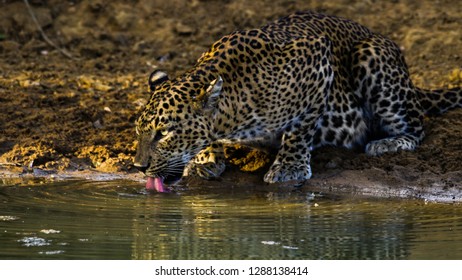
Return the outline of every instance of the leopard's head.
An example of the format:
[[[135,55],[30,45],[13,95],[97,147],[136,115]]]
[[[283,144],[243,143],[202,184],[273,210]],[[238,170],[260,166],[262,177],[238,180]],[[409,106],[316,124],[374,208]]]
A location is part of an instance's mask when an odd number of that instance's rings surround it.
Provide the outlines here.
[[[218,78],[209,83],[205,83],[196,76],[189,74],[170,80],[166,74],[160,71],[154,71],[149,78],[149,84],[152,94],[150,99],[136,122],[136,131],[138,138],[138,145],[134,165],[146,174],[148,178],[146,187],[150,190],[164,191],[164,180],[176,179],[181,177],[186,164],[200,151],[213,141],[212,123],[211,121],[214,109],[222,89],[222,79]]]

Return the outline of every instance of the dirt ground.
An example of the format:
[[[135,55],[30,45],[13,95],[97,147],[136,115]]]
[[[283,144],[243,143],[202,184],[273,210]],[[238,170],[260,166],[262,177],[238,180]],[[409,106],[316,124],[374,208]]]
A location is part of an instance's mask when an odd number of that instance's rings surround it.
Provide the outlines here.
[[[349,1],[345,0],[317,1],[268,0],[260,1],[224,0],[81,1],[29,0],[38,25],[33,20],[24,1],[7,1],[0,3],[0,176],[34,176],[67,174],[73,176],[108,173],[127,178],[138,178],[142,176],[131,166],[136,146],[134,122],[140,110],[149,98],[147,77],[155,69],[160,68],[175,76],[192,66],[201,53],[220,37],[237,29],[254,28],[298,10],[313,10],[352,19],[395,40],[403,49],[414,83],[419,87],[432,88],[462,86],[462,7],[456,0],[443,0]],[[458,109],[439,117],[426,119],[426,137],[419,150],[380,157],[369,157],[360,151],[351,151],[335,148],[325,148],[315,151],[312,159],[314,176],[303,188],[309,191],[373,195],[381,197],[396,197],[419,198],[440,201],[462,202],[462,110]],[[224,174],[222,183],[235,184],[264,185],[261,178],[265,167],[250,173],[236,169],[255,170],[230,156],[230,171]],[[56,47],[46,42],[38,26]]]

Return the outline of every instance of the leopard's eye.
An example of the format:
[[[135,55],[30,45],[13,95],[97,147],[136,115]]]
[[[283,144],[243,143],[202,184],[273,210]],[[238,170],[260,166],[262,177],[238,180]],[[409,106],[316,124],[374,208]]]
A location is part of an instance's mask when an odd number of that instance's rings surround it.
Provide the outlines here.
[[[154,141],[156,141],[156,142],[161,140],[164,136],[168,135],[169,130],[167,129],[159,129],[161,130],[157,130],[155,134]]]

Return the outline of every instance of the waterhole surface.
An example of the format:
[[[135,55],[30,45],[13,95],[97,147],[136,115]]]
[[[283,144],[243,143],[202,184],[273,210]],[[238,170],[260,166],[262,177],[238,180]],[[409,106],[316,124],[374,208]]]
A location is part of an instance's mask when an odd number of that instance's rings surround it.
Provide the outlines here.
[[[362,198],[334,198],[300,191],[271,189],[252,189],[244,187],[208,187],[180,190],[176,193],[160,194],[147,194],[142,183],[123,181],[110,182],[22,180],[0,179],[0,259],[462,259],[462,206],[457,204],[443,204],[425,203],[421,201],[374,200]]]

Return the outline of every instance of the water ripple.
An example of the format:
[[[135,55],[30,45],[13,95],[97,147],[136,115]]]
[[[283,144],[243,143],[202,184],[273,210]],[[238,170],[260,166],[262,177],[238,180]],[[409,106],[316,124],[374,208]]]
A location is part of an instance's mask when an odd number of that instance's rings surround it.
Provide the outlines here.
[[[336,199],[298,192],[253,190],[245,187],[231,187],[184,189],[176,193],[148,194],[141,183],[123,181],[97,182],[73,180],[50,182],[31,181],[26,184],[17,183],[0,185],[0,223],[2,227],[0,259],[199,259],[424,259],[462,259],[462,232],[462,205],[427,204],[413,201],[400,201],[353,199]]]

